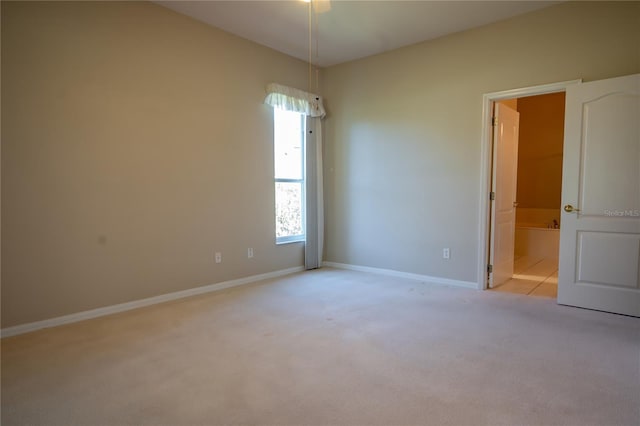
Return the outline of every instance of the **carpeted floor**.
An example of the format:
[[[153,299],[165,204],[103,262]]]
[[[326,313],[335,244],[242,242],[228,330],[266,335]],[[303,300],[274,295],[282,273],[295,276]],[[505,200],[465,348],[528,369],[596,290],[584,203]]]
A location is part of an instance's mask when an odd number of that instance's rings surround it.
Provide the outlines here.
[[[322,269],[120,314],[2,340],[2,425],[215,425],[220,424],[343,425],[640,425],[640,319],[560,306],[552,299],[447,287],[357,272]]]

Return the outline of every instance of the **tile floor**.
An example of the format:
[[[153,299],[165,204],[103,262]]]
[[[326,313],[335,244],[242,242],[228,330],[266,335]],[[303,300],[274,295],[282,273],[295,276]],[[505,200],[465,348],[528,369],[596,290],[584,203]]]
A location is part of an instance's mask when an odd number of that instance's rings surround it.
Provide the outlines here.
[[[492,289],[498,291],[544,297],[557,298],[558,268],[558,259],[536,258],[528,256],[523,256],[518,258],[514,262],[514,274],[512,279]]]

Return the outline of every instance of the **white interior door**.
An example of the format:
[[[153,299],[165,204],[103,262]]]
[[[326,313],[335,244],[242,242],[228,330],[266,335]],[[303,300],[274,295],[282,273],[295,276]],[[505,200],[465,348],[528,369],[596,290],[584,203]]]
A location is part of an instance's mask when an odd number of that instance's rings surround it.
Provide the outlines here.
[[[491,206],[490,262],[493,271],[489,274],[489,287],[496,287],[513,277],[515,233],[518,143],[519,123],[519,112],[496,102],[494,119],[492,189],[494,196]]]
[[[561,223],[560,242],[558,303],[640,317],[640,79],[639,75],[629,76],[570,86],[566,93],[566,107],[562,202],[564,209]]]

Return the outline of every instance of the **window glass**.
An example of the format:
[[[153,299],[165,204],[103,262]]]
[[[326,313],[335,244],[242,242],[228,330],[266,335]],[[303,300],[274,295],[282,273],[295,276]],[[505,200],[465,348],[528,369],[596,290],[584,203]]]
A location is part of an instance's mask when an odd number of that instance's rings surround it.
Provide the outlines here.
[[[297,241],[304,241],[305,235],[304,223],[305,219],[304,150],[305,122],[304,116],[298,113],[274,109],[274,156],[275,190],[276,222],[275,226],[276,242],[283,243]]]

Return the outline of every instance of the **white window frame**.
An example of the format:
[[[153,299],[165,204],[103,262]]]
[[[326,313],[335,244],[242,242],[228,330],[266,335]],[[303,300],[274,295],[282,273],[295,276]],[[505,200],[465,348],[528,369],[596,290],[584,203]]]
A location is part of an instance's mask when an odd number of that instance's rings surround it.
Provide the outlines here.
[[[279,178],[275,177],[276,173],[275,166],[275,150],[277,142],[275,138],[276,114],[276,108],[274,108],[273,123],[274,121],[274,202],[276,201],[277,193],[275,189],[277,183],[300,183],[301,187],[301,218],[302,234],[276,237],[276,244],[285,244],[306,241],[306,145],[305,139],[306,135],[306,117],[304,114],[300,114],[301,126],[301,160],[302,179],[295,179]],[[275,218],[277,223],[277,210]],[[274,227],[274,235],[276,231]]]

